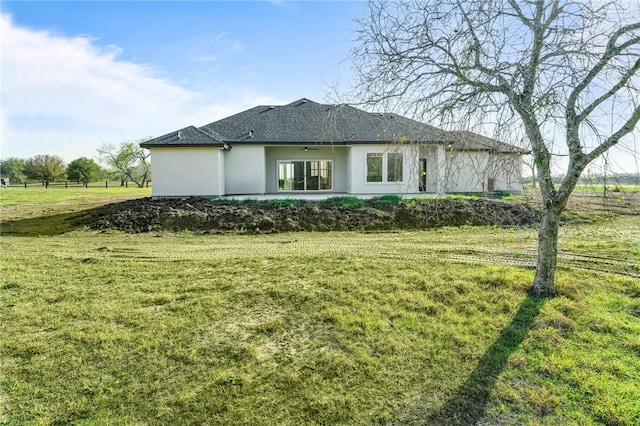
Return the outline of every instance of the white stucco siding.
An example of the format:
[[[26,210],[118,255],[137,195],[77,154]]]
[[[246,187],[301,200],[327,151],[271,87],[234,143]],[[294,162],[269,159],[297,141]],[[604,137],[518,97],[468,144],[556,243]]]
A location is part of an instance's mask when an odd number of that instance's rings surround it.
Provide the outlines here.
[[[265,147],[252,145],[242,146],[235,144],[231,150],[225,152],[225,193],[230,195],[241,194],[263,194],[266,192],[265,169]]]
[[[323,160],[332,160],[332,192],[347,192],[348,181],[347,152],[349,148],[341,146],[309,146],[307,151],[304,150],[304,146],[270,146],[265,147],[266,169],[266,193],[274,193],[278,192],[277,184],[278,184],[277,167],[278,161]]]
[[[518,192],[522,190],[521,179],[521,159],[520,155],[504,154],[491,154],[487,152],[479,151],[464,152],[458,151],[447,152],[446,177],[446,192],[474,192],[479,193],[498,190]]]
[[[523,188],[522,185],[522,156],[518,154],[502,154],[500,155],[495,155],[494,164],[495,164],[494,173],[496,179],[495,190],[510,192],[521,192]]]
[[[216,147],[155,147],[151,149],[152,173],[152,197],[189,196],[213,196],[224,195],[224,183],[221,179],[223,175],[224,165],[223,152]]]
[[[468,152],[458,151],[448,151],[447,156],[445,178],[445,188],[446,192],[474,192],[481,193],[486,191],[487,177],[487,168],[489,155],[487,152],[475,151]]]
[[[403,144],[391,145],[367,144],[358,144],[351,147],[350,163],[351,175],[351,188],[350,193],[359,194],[390,194],[395,193],[402,194],[418,192],[419,175],[418,168],[418,157],[419,151],[418,147],[414,145]],[[383,182],[367,182],[367,153],[379,153],[383,154]],[[398,182],[387,182],[387,153],[403,153],[403,160],[402,181]]]
[[[346,154],[345,158],[346,164],[346,172],[345,193],[352,193],[353,179],[352,156],[352,147],[346,147]]]

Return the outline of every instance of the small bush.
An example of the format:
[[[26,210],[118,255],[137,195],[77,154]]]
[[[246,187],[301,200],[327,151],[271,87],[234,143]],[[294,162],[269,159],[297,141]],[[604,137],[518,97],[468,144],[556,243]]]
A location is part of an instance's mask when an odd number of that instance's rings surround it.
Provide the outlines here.
[[[376,207],[380,207],[398,205],[402,202],[402,196],[395,194],[382,195],[384,196],[376,197],[371,199],[371,203]]]
[[[444,197],[445,200],[456,201],[460,201],[467,202],[471,200],[476,200],[479,198],[476,196],[471,196],[463,194],[449,194]]]
[[[276,207],[295,207],[299,205],[301,205],[305,202],[303,200],[291,199],[276,199],[268,202],[268,205],[269,204]]]
[[[364,201],[356,197],[344,196],[346,197],[330,197],[320,203],[330,206],[336,206],[342,209],[354,209],[364,207]]]
[[[497,198],[503,199],[512,198],[512,194],[506,191],[501,190],[497,190],[495,191],[494,192],[494,197]]]

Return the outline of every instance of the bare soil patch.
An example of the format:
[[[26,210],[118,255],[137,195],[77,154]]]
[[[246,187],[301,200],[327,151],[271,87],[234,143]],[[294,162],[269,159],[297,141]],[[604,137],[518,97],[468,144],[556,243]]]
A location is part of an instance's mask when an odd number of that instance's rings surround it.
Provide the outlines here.
[[[388,206],[375,200],[364,200],[359,207],[345,207],[346,203],[302,201],[286,202],[282,200],[268,201],[211,201],[200,198],[155,200],[144,198],[106,205],[77,218],[78,223],[96,229],[114,229],[131,233],[165,230],[176,231],[187,230],[203,232],[235,232],[266,233],[300,231],[345,231],[349,230],[374,231],[405,229],[425,229],[446,226],[456,226],[469,225],[473,226],[492,225],[503,227],[522,226],[534,226],[539,220],[539,212],[536,208],[516,202],[486,199],[452,200],[433,199],[427,200],[405,200]]]

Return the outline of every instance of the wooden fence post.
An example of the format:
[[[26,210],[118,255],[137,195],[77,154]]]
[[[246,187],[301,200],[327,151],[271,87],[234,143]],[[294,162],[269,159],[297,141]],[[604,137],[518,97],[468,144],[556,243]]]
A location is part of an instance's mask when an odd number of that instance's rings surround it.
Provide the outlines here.
[[[69,188],[68,187],[68,181],[65,181],[65,189]]]
[[[108,181],[105,181],[105,188],[108,188]]]
[[[25,181],[24,184],[24,188],[27,189],[27,181]]]

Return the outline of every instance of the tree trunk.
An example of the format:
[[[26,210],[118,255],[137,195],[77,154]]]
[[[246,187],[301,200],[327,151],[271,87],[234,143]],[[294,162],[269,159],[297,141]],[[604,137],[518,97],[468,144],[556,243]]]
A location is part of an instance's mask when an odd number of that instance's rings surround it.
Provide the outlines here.
[[[556,207],[550,200],[544,203],[543,214],[539,230],[538,247],[538,256],[535,276],[531,292],[538,295],[553,296],[557,294],[555,283],[555,273],[557,257],[557,247],[558,241],[559,221],[561,210]]]
[[[537,184],[536,169],[535,163],[534,163],[531,168],[532,170],[532,177],[533,189],[535,189]]]

